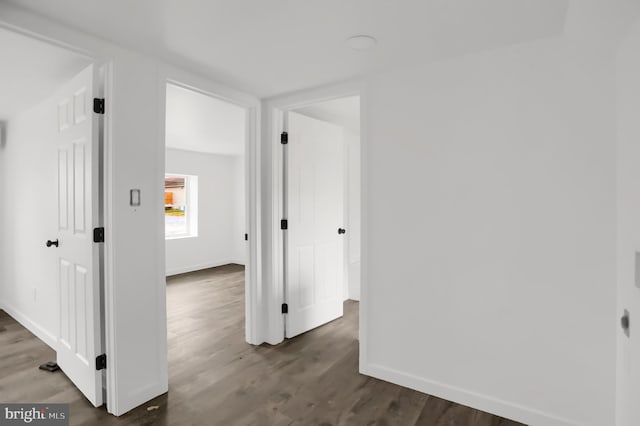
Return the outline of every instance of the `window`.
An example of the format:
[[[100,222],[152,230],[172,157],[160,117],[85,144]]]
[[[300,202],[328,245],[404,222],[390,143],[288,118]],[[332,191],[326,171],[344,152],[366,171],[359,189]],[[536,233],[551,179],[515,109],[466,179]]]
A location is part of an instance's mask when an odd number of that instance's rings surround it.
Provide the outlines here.
[[[193,237],[197,236],[197,177],[185,175],[167,174],[165,177],[164,207],[165,217],[165,237],[168,239],[172,238]]]

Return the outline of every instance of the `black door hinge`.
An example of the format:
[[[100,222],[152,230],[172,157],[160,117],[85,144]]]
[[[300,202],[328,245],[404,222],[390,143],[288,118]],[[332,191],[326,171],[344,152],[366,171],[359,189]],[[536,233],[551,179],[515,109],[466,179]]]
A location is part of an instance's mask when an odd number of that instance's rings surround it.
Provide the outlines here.
[[[107,365],[106,364],[106,354],[101,354],[96,357],[96,370],[101,370],[106,369]]]
[[[283,144],[283,145],[288,143],[288,133],[286,132],[282,132],[281,135],[281,144]]]
[[[283,303],[281,307],[281,310],[282,314],[288,314],[288,305],[287,303]]]
[[[287,230],[288,228],[288,220],[286,219],[282,219],[280,224],[281,230]]]
[[[96,243],[102,243],[105,241],[104,228],[105,227],[97,227],[99,228],[94,228],[93,233],[93,242]]]
[[[105,99],[103,98],[94,98],[93,101],[93,109],[94,113],[99,114],[104,114],[105,112]]]
[[[244,235],[244,240],[247,241],[248,241],[248,235],[246,232]]]

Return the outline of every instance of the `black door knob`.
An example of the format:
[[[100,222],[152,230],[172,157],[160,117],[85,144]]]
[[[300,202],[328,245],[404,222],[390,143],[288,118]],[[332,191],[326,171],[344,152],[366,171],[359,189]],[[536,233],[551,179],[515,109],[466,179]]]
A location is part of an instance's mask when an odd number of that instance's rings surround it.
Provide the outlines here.
[[[49,247],[54,246],[59,247],[59,242],[57,238],[56,240],[52,241],[53,240],[49,240],[46,242],[46,246]]]
[[[339,228],[338,230],[338,234],[345,234],[346,232],[347,231],[343,228]]]

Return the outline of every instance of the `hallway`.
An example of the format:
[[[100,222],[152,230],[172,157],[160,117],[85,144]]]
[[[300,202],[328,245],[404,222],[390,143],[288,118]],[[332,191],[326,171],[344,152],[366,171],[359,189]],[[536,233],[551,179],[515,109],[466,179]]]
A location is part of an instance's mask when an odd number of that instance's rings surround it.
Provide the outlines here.
[[[71,425],[213,425],[342,425],[515,426],[519,424],[392,384],[358,374],[358,302],[346,301],[344,317],[275,347],[267,345],[252,347],[244,342],[244,268],[236,264],[167,278],[169,358],[169,392],[119,418],[107,414],[104,408],[94,409],[61,372],[49,373],[38,370],[37,365],[56,358],[53,351],[2,311],[0,318],[0,400],[4,402],[70,402]]]

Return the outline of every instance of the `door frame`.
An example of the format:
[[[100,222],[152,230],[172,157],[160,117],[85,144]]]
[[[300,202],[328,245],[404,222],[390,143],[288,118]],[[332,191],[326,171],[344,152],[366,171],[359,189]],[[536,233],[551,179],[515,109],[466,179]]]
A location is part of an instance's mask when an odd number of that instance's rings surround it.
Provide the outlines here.
[[[108,359],[114,359],[116,341],[112,325],[113,319],[116,314],[113,293],[113,247],[111,243],[112,239],[112,219],[111,208],[113,204],[113,193],[110,177],[113,173],[112,156],[113,147],[112,126],[113,78],[113,62],[112,58],[102,55],[95,50],[84,48],[79,45],[68,43],[42,33],[30,30],[5,20],[0,19],[0,28],[65,50],[90,60],[92,65],[96,68],[99,80],[95,96],[106,98],[104,115],[100,117],[98,129],[99,146],[98,153],[99,202],[98,213],[99,223],[95,226],[103,226],[105,230],[105,240],[98,249],[99,287],[101,312],[100,325],[101,333],[100,337],[102,347]],[[115,405],[117,392],[115,368],[110,368],[102,371],[104,378],[103,382],[104,402],[110,413]],[[60,316],[60,304],[57,308],[57,315]],[[48,340],[40,339],[48,344]]]
[[[265,194],[271,205],[271,212],[265,211],[265,230],[270,236],[266,249],[270,256],[265,256],[264,262],[268,265],[265,275],[267,282],[265,288],[266,294],[264,308],[266,326],[265,341],[273,345],[284,342],[284,318],[281,312],[281,305],[284,299],[284,290],[283,286],[284,270],[283,240],[280,227],[280,219],[284,218],[283,203],[284,192],[282,171],[283,167],[283,148],[280,142],[280,135],[283,130],[285,112],[327,101],[353,96],[360,96],[360,129],[361,151],[360,155],[361,175],[361,206],[367,206],[367,194],[366,143],[361,143],[367,140],[366,127],[367,118],[366,101],[367,96],[366,83],[360,80],[354,80],[269,99],[265,102],[265,133],[268,137],[268,146],[270,158],[264,160],[270,162],[270,182],[265,184]],[[367,232],[361,232],[361,287],[359,317],[360,365],[365,365],[366,354],[367,316],[367,302],[368,298],[366,269],[367,261]],[[367,230],[366,214],[361,214],[361,230]]]
[[[260,119],[260,103],[258,99],[203,78],[198,77],[169,65],[165,65],[160,69],[159,88],[159,108],[160,120],[159,139],[166,148],[166,85],[170,84],[241,107],[245,110],[245,150],[244,154],[245,194],[245,229],[249,237],[246,249],[245,280],[245,341],[253,346],[263,343],[261,324],[262,291],[260,291],[262,283],[261,274],[261,236],[260,161],[259,127]],[[164,214],[162,209],[158,209],[158,244],[163,254],[163,267],[158,278],[159,282],[165,283],[166,278],[164,257],[165,247]],[[157,191],[164,194],[164,184],[165,166],[159,170]],[[158,164],[165,164],[165,150],[159,150]],[[160,309],[166,310],[166,300]],[[166,336],[166,323],[163,330]],[[163,357],[168,356],[165,350]],[[166,296],[166,283],[164,292]]]

